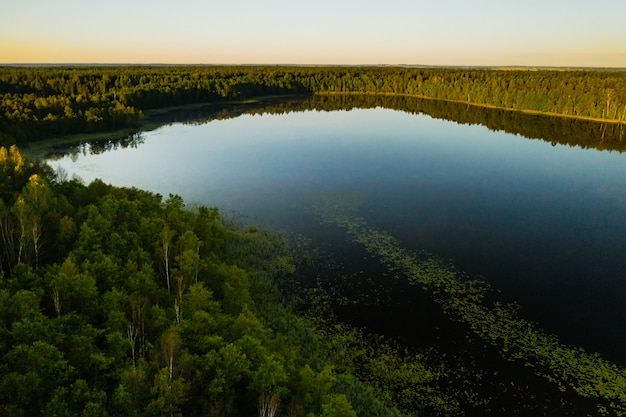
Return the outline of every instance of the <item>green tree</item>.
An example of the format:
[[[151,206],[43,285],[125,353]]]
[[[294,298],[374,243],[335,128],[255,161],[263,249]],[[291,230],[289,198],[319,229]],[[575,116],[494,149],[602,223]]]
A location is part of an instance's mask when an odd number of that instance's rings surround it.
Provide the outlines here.
[[[199,363],[202,374],[203,388],[202,396],[206,399],[206,408],[210,410],[213,415],[217,415],[230,414],[236,411],[238,399],[236,385],[246,377],[250,370],[251,364],[247,357],[239,347],[233,344],[228,344],[221,347],[217,350],[212,350],[203,355],[199,359]]]
[[[322,410],[321,417],[356,417],[357,415],[353,409],[347,398],[344,394],[330,394],[325,398],[325,402],[322,405]]]
[[[30,240],[34,254],[34,262],[36,266],[39,264],[40,251],[42,243],[42,239],[43,229],[42,225],[43,217],[50,204],[51,196],[51,191],[43,178],[37,174],[30,175],[27,185],[23,189],[21,195],[17,200],[14,207],[16,215],[20,224],[20,248],[24,247],[26,238]],[[20,256],[18,256],[18,261],[20,260]]]
[[[225,312],[229,314],[234,315],[241,313],[246,306],[252,306],[252,300],[250,294],[250,285],[247,273],[239,267],[223,265],[220,269],[220,273],[224,274],[223,293],[223,297],[222,304]]]
[[[148,406],[149,415],[167,417],[182,416],[182,407],[186,400],[186,394],[188,390],[188,384],[184,379],[180,378],[172,379],[169,368],[163,368],[156,374],[151,392],[156,397]]]
[[[67,382],[74,369],[67,363],[59,349],[52,345],[43,341],[37,341],[31,344],[22,344],[16,345],[3,357],[3,364],[0,369],[0,408],[4,409],[7,415],[38,415],[49,400],[50,395],[54,392],[56,387],[60,386]]]
[[[160,342],[160,351],[162,359],[166,362],[166,367],[160,369],[155,376],[153,386],[151,391],[155,398],[149,405],[149,409],[152,411],[153,415],[174,417],[173,416],[181,416],[181,407],[185,402],[189,384],[179,374],[177,367],[181,352],[181,340],[177,329],[172,327],[162,334]]]
[[[296,393],[299,402],[304,410],[309,410],[315,413],[319,413],[324,399],[330,391],[336,379],[333,373],[332,367],[328,365],[324,367],[322,371],[317,374],[308,364],[299,370],[296,388]]]
[[[288,375],[281,357],[274,354],[266,354],[261,360],[256,369],[253,370],[251,376],[251,389],[258,394],[259,405],[258,406],[260,417],[273,417],[276,413],[280,402],[281,396],[285,394],[286,390],[285,384],[288,380]]]
[[[171,230],[167,224],[163,228],[160,235],[159,248],[159,252],[163,263],[164,273],[167,285],[168,291],[171,292],[170,275],[170,265],[172,242],[173,238],[175,235],[175,231]]]

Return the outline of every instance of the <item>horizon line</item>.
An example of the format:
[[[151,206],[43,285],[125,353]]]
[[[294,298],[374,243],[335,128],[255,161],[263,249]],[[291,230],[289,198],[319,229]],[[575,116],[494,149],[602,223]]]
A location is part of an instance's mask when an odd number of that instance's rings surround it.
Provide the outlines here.
[[[416,68],[457,68],[498,69],[548,69],[597,70],[626,70],[626,67],[609,66],[551,65],[527,65],[521,64],[499,65],[468,65],[464,64],[448,65],[426,64],[326,64],[323,63],[315,64],[279,63],[167,63],[163,62],[143,63],[127,63],[121,62],[117,63],[103,62],[65,62],[61,63],[47,62],[15,62],[11,63],[0,63],[0,67],[66,67],[73,66],[96,67],[105,67],[156,66],[189,67],[194,66],[198,67],[207,66],[221,67],[233,66],[284,67],[393,67]]]

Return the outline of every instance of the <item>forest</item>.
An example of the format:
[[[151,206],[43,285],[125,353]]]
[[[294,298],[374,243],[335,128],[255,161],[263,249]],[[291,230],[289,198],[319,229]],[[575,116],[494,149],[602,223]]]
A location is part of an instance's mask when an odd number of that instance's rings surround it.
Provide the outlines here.
[[[275,286],[278,278],[295,273],[297,256],[280,236],[222,217],[216,208],[202,207],[187,208],[181,198],[172,194],[166,199],[142,190],[117,188],[97,181],[85,186],[24,157],[16,146],[0,149],[0,221],[2,241],[0,283],[0,414],[8,416],[216,416],[249,415],[274,416],[280,406],[280,415],[305,416],[398,416],[403,415],[355,374],[372,359],[363,350],[364,342],[357,334],[338,325],[324,327],[293,313]],[[434,383],[433,377],[421,376],[424,388]],[[423,366],[405,373],[424,372]],[[413,403],[413,409],[429,407]],[[425,400],[435,402],[435,394]]]
[[[155,109],[201,103],[239,101],[262,96],[352,93],[405,95],[493,107],[623,123],[626,119],[626,71],[581,70],[571,71],[379,67],[308,67],[254,66],[232,67],[210,66],[185,67],[171,66],[87,67],[0,67],[0,145],[23,144],[41,139],[85,132],[103,132],[121,129],[137,129],[146,112]]]
[[[619,367],[576,348],[566,346],[517,317],[513,306],[486,303],[490,293],[486,282],[470,279],[435,260],[421,260],[399,247],[392,237],[367,225],[335,199],[319,209],[326,221],[344,229],[386,268],[431,294],[457,330],[448,342],[468,345],[454,355],[432,346],[413,351],[335,320],[333,292],[301,283],[301,277],[317,269],[313,255],[295,242],[206,206],[189,206],[177,195],[163,196],[134,188],[118,188],[97,180],[87,185],[24,155],[20,148],[44,139],[89,132],[139,131],[143,123],[198,120],[169,110],[196,104],[230,104],[199,112],[207,120],[232,117],[249,108],[245,101],[268,96],[293,97],[295,107],[272,102],[257,107],[260,113],[309,108],[324,110],[381,106],[455,120],[574,146],[623,151],[623,130],[626,119],[626,72],[365,67],[136,67],[1,67],[0,72],[0,414],[10,416],[248,416],[365,417],[507,415],[626,415],[626,373]],[[544,118],[527,112],[550,113],[557,117]],[[129,135],[126,141],[140,140],[140,135]]]

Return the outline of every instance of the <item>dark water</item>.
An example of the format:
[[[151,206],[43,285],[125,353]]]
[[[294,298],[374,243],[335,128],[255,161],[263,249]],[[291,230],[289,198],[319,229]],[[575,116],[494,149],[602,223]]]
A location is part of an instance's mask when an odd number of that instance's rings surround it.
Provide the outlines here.
[[[444,120],[446,107],[440,103],[432,117],[414,109],[409,112],[380,107],[331,111],[305,110],[325,107],[300,101],[293,106],[304,111],[290,112],[288,104],[264,114],[244,114],[234,118],[209,115],[200,123],[173,123],[135,138],[132,146],[84,146],[70,150],[70,154],[49,160],[52,166],[59,166],[89,182],[97,177],[116,185],[142,188],[163,194],[178,193],[187,201],[216,206],[225,212],[236,211],[277,229],[311,237],[313,245],[342,256],[355,272],[353,279],[362,279],[358,272],[383,275],[355,249],[349,249],[336,228],[320,226],[320,220],[311,209],[316,193],[331,191],[361,192],[365,199],[359,213],[371,224],[397,237],[405,248],[424,250],[452,262],[467,273],[482,276],[502,292],[502,298],[520,303],[520,316],[539,323],[544,330],[556,334],[565,343],[581,346],[622,364],[626,362],[626,302],[626,155],[620,153],[621,141],[611,143],[602,135],[595,150],[583,132],[600,132],[607,127],[528,117],[520,119],[513,115],[480,110],[487,127]],[[468,123],[478,123],[464,107],[450,105],[451,119]],[[550,132],[546,142],[490,129],[502,129],[537,138],[532,132]],[[378,320],[395,320],[392,312],[384,312]],[[399,313],[407,315],[405,293]]]

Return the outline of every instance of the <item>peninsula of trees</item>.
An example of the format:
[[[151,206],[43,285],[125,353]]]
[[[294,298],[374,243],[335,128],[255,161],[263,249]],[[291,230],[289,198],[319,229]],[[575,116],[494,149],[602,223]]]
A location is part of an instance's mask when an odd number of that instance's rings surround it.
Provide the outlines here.
[[[276,278],[294,273],[294,254],[279,236],[223,218],[215,207],[186,208],[181,198],[172,194],[168,199],[142,190],[116,188],[97,181],[87,186],[76,180],[70,181],[25,158],[15,146],[0,149],[0,359],[0,414],[4,416],[128,417],[137,416],[216,416],[255,415],[274,417],[280,405],[280,415],[307,416],[401,416],[399,412],[379,399],[372,388],[355,378],[355,357],[348,349],[355,339],[344,332],[321,333],[308,321],[290,312],[275,287]]]

